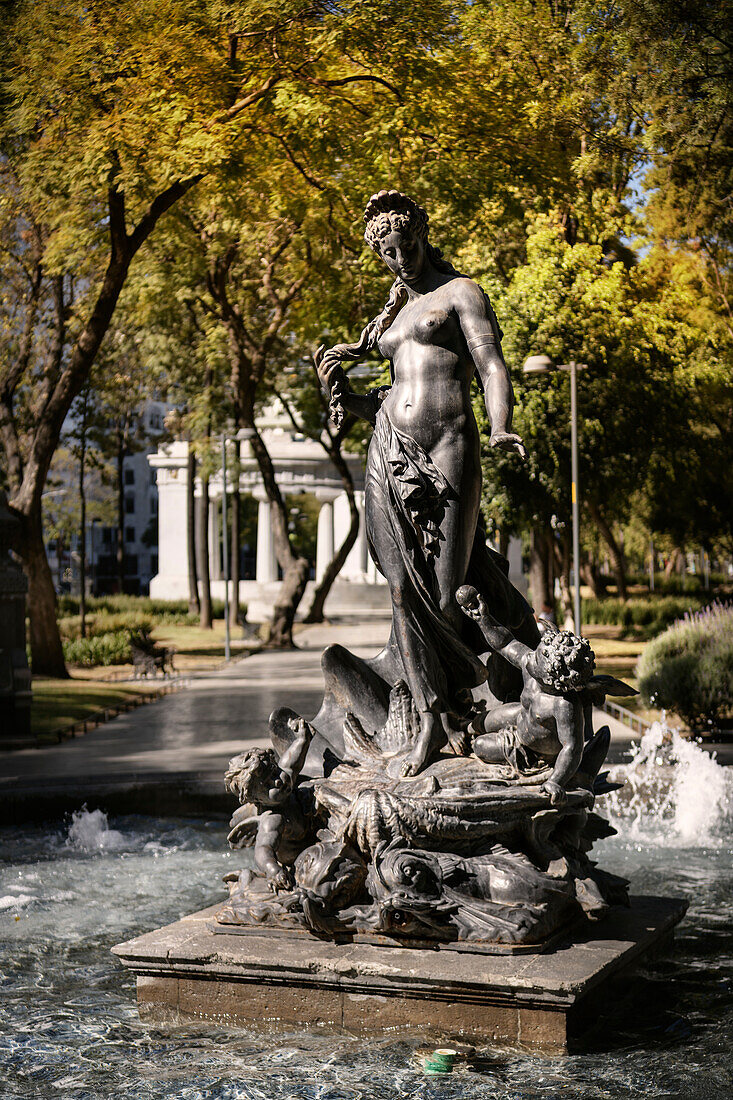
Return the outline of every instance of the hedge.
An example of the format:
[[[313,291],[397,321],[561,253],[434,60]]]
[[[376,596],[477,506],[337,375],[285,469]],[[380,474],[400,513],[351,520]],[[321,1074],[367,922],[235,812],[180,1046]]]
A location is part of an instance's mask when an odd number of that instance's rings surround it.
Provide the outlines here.
[[[603,599],[593,598],[585,598],[582,602],[582,618],[584,623],[621,626],[627,629],[638,629],[649,635],[658,634],[687,613],[701,610],[709,601],[700,596],[689,595],[685,596],[655,596],[632,598],[625,600],[609,597]]]
[[[125,595],[110,595],[112,596],[92,597],[87,600],[87,614],[91,616],[96,614],[115,615],[135,614],[150,617],[158,622],[173,625],[198,625],[199,615],[190,613],[187,600],[170,601],[143,596]],[[79,616],[79,598],[75,596],[63,595],[58,597],[57,605],[59,617]],[[224,618],[224,602],[215,599],[212,603],[213,617]]]

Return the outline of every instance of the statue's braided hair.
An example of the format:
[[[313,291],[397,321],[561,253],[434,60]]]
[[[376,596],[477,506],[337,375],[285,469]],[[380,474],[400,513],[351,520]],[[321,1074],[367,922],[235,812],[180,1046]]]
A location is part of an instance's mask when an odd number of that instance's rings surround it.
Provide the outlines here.
[[[409,196],[396,190],[383,190],[371,196],[364,212],[365,232],[363,237],[375,253],[380,254],[381,240],[393,231],[401,233],[409,232],[422,241],[428,258],[436,269],[446,274],[456,275],[460,274],[449,261],[444,259],[440,250],[431,245],[428,239],[429,218],[425,209]],[[397,278],[392,285],[389,296],[381,312],[366,326],[360,341],[366,351],[375,346],[380,336],[390,326],[408,298],[407,288],[401,279]]]
[[[543,669],[543,679],[557,691],[578,691],[590,680],[595,664],[595,655],[587,639],[579,637],[570,631],[545,631],[537,648],[537,652],[542,661]]]

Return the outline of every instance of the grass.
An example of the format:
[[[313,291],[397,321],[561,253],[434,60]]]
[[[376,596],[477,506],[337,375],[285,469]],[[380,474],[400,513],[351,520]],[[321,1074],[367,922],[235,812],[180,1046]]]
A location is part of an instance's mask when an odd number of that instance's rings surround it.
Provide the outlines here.
[[[133,674],[132,664],[84,669],[70,668],[71,680],[34,678],[31,726],[41,744],[56,743],[56,734],[106,708],[113,707],[142,693],[156,691],[165,681],[160,678],[130,682]],[[224,661],[225,639],[224,620],[215,620],[213,630],[205,631],[196,626],[161,624],[153,629],[152,636],[157,644],[176,648],[174,666],[176,672],[187,674],[214,669]],[[253,641],[244,641],[236,630],[231,638],[231,651],[234,658],[253,650]]]
[[[638,685],[635,673],[637,662],[647,643],[647,639],[630,637],[625,632],[625,628],[619,626],[588,624],[583,626],[583,634],[590,641],[596,656],[596,672],[615,676],[638,690]],[[618,704],[650,723],[661,719],[661,711],[642,705],[639,696],[618,698],[609,697],[610,701]]]
[[[40,743],[56,743],[55,734],[91,716],[96,712],[117,705],[145,692],[154,691],[156,684],[152,681],[126,685],[104,683],[72,672],[72,678],[68,680],[34,678],[31,712],[31,726]]]
[[[218,619],[214,621],[213,630],[203,630],[197,626],[160,624],[155,626],[152,632],[152,637],[158,645],[176,648],[174,662],[176,670],[187,672],[214,668],[224,660],[225,634],[224,620]],[[241,636],[241,630],[232,630],[231,639],[231,652],[233,657],[241,656],[251,651],[256,645],[250,640],[244,640]]]

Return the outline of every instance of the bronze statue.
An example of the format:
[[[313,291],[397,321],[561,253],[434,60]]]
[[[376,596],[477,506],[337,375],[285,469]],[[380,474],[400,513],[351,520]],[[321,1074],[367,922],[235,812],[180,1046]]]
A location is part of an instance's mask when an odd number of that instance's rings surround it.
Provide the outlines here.
[[[378,936],[380,942],[470,944],[488,951],[543,943],[582,913],[595,920],[626,896],[624,882],[599,870],[587,855],[595,839],[614,832],[592,809],[596,796],[611,788],[600,771],[609,743],[608,727],[593,732],[592,708],[609,694],[631,694],[633,690],[611,677],[593,676],[594,656],[587,641],[537,623],[525,598],[509,583],[507,561],[488,546],[479,513],[481,482],[478,431],[471,405],[470,382],[478,375],[491,423],[491,444],[524,455],[522,440],[512,430],[513,394],[494,310],[480,286],[457,272],[427,240],[428,215],[414,200],[397,191],[381,191],[365,209],[366,239],[396,278],[385,306],[354,343],[318,350],[313,359],[336,421],[348,410],[375,425],[366,460],[365,519],[370,553],[389,583],[393,612],[390,639],[379,655],[366,661],[338,645],[323,652],[324,703],[310,723],[283,706],[269,718],[274,751],[252,750],[232,760],[226,781],[243,803],[232,819],[231,845],[254,848],[254,867],[228,877],[231,899],[216,918],[223,923],[303,928],[331,937]],[[362,395],[351,391],[343,365],[376,348],[390,361],[392,384]]]
[[[525,456],[521,438],[512,432],[513,391],[501,350],[501,333],[488,297],[475,282],[459,274],[428,241],[428,214],[413,200],[397,191],[383,191],[371,198],[365,212],[365,238],[396,278],[383,311],[366,326],[357,342],[316,352],[318,375],[330,395],[335,418],[345,409],[376,424],[367,459],[365,518],[370,553],[389,583],[393,609],[393,635],[405,679],[420,714],[421,734],[405,766],[405,774],[416,774],[435,752],[452,739],[452,717],[465,712],[466,692],[486,679],[485,669],[464,637],[464,625],[454,592],[466,581],[472,556],[477,559],[472,572],[490,574],[489,586],[501,587],[513,628],[532,618],[528,607],[492,561],[479,520],[481,477],[478,430],[472,408],[470,388],[475,373],[480,379],[491,424],[491,444]],[[351,392],[342,362],[362,357],[374,346],[390,361],[392,386],[364,396]]]

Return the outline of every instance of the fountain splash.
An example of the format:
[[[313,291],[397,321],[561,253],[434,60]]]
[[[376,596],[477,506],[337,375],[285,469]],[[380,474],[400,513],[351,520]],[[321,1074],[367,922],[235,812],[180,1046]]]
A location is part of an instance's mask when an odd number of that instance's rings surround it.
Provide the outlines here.
[[[624,786],[613,793],[605,803],[616,829],[629,838],[666,847],[717,847],[730,842],[730,827],[733,820],[733,771],[720,765],[713,754],[708,753],[696,741],[683,738],[677,729],[670,729],[663,720],[654,723],[644,735],[639,745],[632,745],[632,762],[612,768],[610,777]]]
[[[109,851],[118,851],[127,844],[122,833],[109,827],[107,814],[103,811],[98,809],[89,812],[85,804],[81,809],[72,813],[65,846],[85,853]]]

